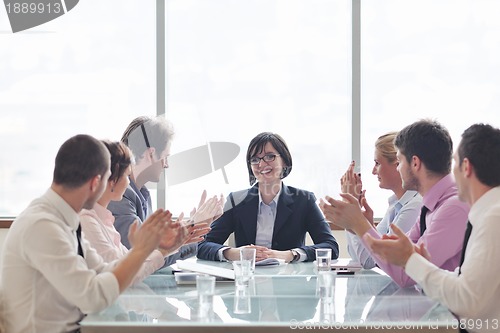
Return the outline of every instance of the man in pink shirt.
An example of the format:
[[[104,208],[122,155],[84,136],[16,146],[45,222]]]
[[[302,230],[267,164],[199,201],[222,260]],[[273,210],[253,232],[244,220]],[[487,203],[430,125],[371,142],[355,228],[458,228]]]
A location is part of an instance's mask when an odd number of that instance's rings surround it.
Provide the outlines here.
[[[421,120],[410,125],[401,130],[395,140],[395,145],[398,149],[397,156],[399,164],[398,169],[403,181],[403,188],[407,190],[416,190],[423,198],[423,205],[419,220],[407,234],[411,241],[421,249],[423,244],[430,255],[432,263],[443,269],[454,270],[459,264],[469,209],[467,205],[459,200],[456,184],[451,174],[451,163],[453,150],[451,137],[446,129],[435,121]],[[363,239],[363,235],[368,234],[376,239],[383,238],[365,217],[356,198],[349,194],[340,194],[343,200],[336,200],[328,196],[322,200],[320,206],[327,219],[333,223],[356,234],[370,252],[378,265],[384,271],[399,285],[404,287],[416,284],[405,272],[403,268],[390,264],[369,250]]]

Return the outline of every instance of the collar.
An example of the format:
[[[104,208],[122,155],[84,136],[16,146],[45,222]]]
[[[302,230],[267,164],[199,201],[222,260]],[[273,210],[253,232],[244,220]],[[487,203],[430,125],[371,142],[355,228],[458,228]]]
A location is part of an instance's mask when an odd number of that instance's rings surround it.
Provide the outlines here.
[[[45,194],[45,198],[49,201],[55,210],[60,214],[63,221],[66,224],[74,231],[77,229],[80,222],[80,218],[78,213],[58,194],[50,187]]]
[[[425,206],[432,212],[448,190],[451,188],[456,187],[453,177],[450,173],[436,183],[428,192],[423,198],[422,204]]]
[[[500,197],[500,186],[492,188],[482,195],[471,207],[469,214],[469,220],[473,226],[481,221],[484,214],[488,211],[493,207],[498,205],[498,201]]]
[[[283,184],[281,183],[280,189],[279,191],[273,199],[272,202],[274,202],[276,206],[277,206],[279,198],[283,188]],[[260,191],[259,192],[259,208],[261,204],[262,203],[263,203],[262,197]]]
[[[114,224],[114,218],[111,211],[104,207],[98,203],[96,203],[93,208],[94,211],[96,215],[101,221],[104,225],[110,226]]]
[[[410,201],[417,195],[418,195],[418,192],[413,190],[407,190],[399,200],[396,195],[392,194],[388,199],[388,205],[391,206],[396,205],[398,202],[401,206],[401,207],[405,205]]]
[[[389,207],[393,206],[394,205],[398,202],[398,200],[395,194],[392,194],[388,199],[388,203]]]
[[[144,186],[139,189],[133,180],[129,178],[129,185],[139,197],[141,201],[142,202],[146,202],[150,195],[149,192],[149,190]]]
[[[401,205],[402,206],[404,206],[410,201],[418,195],[418,192],[413,190],[407,190],[403,195],[398,201]]]

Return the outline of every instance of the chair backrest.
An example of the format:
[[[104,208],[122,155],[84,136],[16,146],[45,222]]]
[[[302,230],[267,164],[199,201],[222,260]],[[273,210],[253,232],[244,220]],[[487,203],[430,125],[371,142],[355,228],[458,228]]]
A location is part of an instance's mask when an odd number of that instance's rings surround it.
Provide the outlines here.
[[[235,242],[234,233],[231,233],[226,242],[228,244],[226,245],[233,248],[236,247],[235,244]]]

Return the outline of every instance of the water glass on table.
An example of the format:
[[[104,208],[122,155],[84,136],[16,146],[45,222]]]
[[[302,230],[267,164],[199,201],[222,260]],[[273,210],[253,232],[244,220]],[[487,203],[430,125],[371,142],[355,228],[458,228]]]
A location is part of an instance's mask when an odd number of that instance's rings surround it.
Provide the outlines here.
[[[235,286],[238,288],[248,288],[250,279],[251,279],[251,262],[248,260],[240,260],[238,261],[233,261],[233,266],[235,277]]]
[[[319,307],[320,305],[320,322],[335,322],[334,295],[335,287],[336,271],[319,271],[317,277],[317,294],[320,299]]]
[[[330,271],[331,269],[330,264],[331,266],[331,257],[332,251],[331,249],[327,249],[321,248],[322,249],[317,249],[315,250],[316,254],[316,268],[318,272],[323,271]]]
[[[244,247],[240,249],[240,260],[246,260],[250,261],[250,270],[251,276],[253,276],[255,272],[256,251],[256,250],[257,249],[253,248]]]
[[[335,285],[336,271],[319,271],[317,277],[317,292],[320,299],[327,301],[333,301]]]
[[[196,280],[196,284],[198,296],[199,306],[199,313],[200,317],[204,317],[208,316],[213,309],[213,298],[215,290],[215,276],[207,275],[197,275]]]
[[[248,288],[236,288],[234,299],[234,305],[233,312],[236,314],[246,314],[251,313],[251,301],[250,294]]]

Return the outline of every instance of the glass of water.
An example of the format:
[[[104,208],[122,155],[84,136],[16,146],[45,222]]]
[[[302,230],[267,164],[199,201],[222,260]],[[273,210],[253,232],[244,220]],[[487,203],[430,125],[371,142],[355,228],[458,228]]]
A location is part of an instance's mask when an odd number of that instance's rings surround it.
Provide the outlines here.
[[[330,271],[331,269],[330,264],[331,266],[331,249],[326,249],[322,248],[320,249],[316,249],[316,267],[318,272],[323,271]]]

